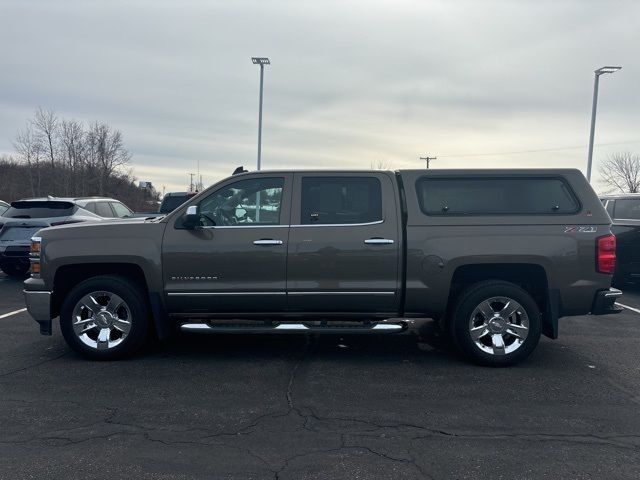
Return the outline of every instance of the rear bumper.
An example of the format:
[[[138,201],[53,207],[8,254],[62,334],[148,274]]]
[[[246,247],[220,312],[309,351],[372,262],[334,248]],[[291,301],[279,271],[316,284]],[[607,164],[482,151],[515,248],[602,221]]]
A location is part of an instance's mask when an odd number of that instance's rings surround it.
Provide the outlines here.
[[[51,318],[51,292],[47,291],[35,291],[23,290],[27,310],[34,320],[40,324],[40,333],[44,335],[51,335]]]
[[[595,296],[591,314],[596,315],[615,314],[623,310],[615,306],[616,300],[622,295],[622,291],[614,288],[610,288],[607,290],[601,290],[597,292]]]
[[[28,262],[30,249],[29,245],[10,245],[6,246],[0,247],[0,261],[23,261]]]

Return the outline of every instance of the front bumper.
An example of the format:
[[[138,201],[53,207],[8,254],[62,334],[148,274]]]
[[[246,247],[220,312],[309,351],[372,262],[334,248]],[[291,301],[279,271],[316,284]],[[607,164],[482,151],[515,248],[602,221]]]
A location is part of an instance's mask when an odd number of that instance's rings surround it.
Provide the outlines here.
[[[26,306],[29,313],[40,325],[40,333],[44,335],[52,335],[51,318],[51,292],[47,291],[35,291],[23,290]]]
[[[614,314],[622,312],[622,308],[616,307],[615,304],[616,300],[623,294],[621,290],[614,288],[610,288],[607,290],[602,290],[597,292],[595,296],[591,314],[596,315]]]

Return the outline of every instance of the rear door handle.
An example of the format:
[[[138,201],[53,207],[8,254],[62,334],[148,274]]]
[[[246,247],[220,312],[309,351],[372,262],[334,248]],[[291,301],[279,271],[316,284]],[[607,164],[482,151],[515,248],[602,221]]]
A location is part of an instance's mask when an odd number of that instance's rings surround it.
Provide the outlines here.
[[[254,246],[255,245],[260,245],[264,246],[273,245],[282,245],[283,241],[282,240],[270,239],[261,239],[253,241]]]
[[[387,244],[393,244],[394,240],[393,239],[379,238],[371,238],[364,240],[365,245],[366,244],[380,244],[378,245]]]

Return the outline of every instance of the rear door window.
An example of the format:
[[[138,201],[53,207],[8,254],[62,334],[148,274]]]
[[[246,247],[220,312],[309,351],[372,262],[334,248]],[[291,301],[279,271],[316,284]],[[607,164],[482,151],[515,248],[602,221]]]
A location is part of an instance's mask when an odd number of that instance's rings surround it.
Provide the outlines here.
[[[615,201],[615,205],[613,217],[617,219],[625,219],[640,220],[640,199],[618,199]]]
[[[91,202],[91,203],[86,204],[83,208],[88,211],[95,214],[96,212],[96,206],[95,202]]]
[[[113,218],[114,214],[108,202],[96,202],[96,214],[102,217],[109,218]]]
[[[382,204],[381,185],[379,179],[374,177],[353,177],[349,176],[317,177],[302,177],[301,208],[301,224],[305,225],[316,224],[349,224],[370,223],[382,220]]]
[[[578,201],[568,185],[561,178],[504,178],[422,178],[417,181],[416,186],[419,203],[424,214],[431,215],[523,215],[570,214],[577,213],[580,207]]]
[[[63,217],[70,216],[77,210],[77,206],[71,202],[57,201],[18,201],[12,203],[10,208],[4,213],[4,217],[11,218],[40,218]]]

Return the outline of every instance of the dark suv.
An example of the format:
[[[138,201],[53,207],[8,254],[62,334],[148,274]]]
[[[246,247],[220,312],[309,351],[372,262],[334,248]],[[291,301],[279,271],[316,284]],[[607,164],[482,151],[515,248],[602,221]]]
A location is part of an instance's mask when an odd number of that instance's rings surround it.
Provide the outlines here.
[[[640,279],[640,194],[620,194],[618,195],[609,195],[600,197],[602,202],[613,221],[612,230],[617,239],[617,266],[613,284],[620,285],[627,283],[637,283]]]
[[[40,198],[28,199],[12,202],[9,208],[0,215],[0,269],[8,275],[20,278],[27,274],[30,266],[28,256],[29,252],[30,238],[39,230],[45,227],[92,221],[99,221],[109,218],[127,218],[133,215],[130,209],[120,202],[114,199],[101,197],[71,198],[46,197]]]
[[[167,214],[171,212],[183,204],[188,200],[193,197],[198,193],[196,192],[169,192],[164,196],[158,211],[159,214]]]

